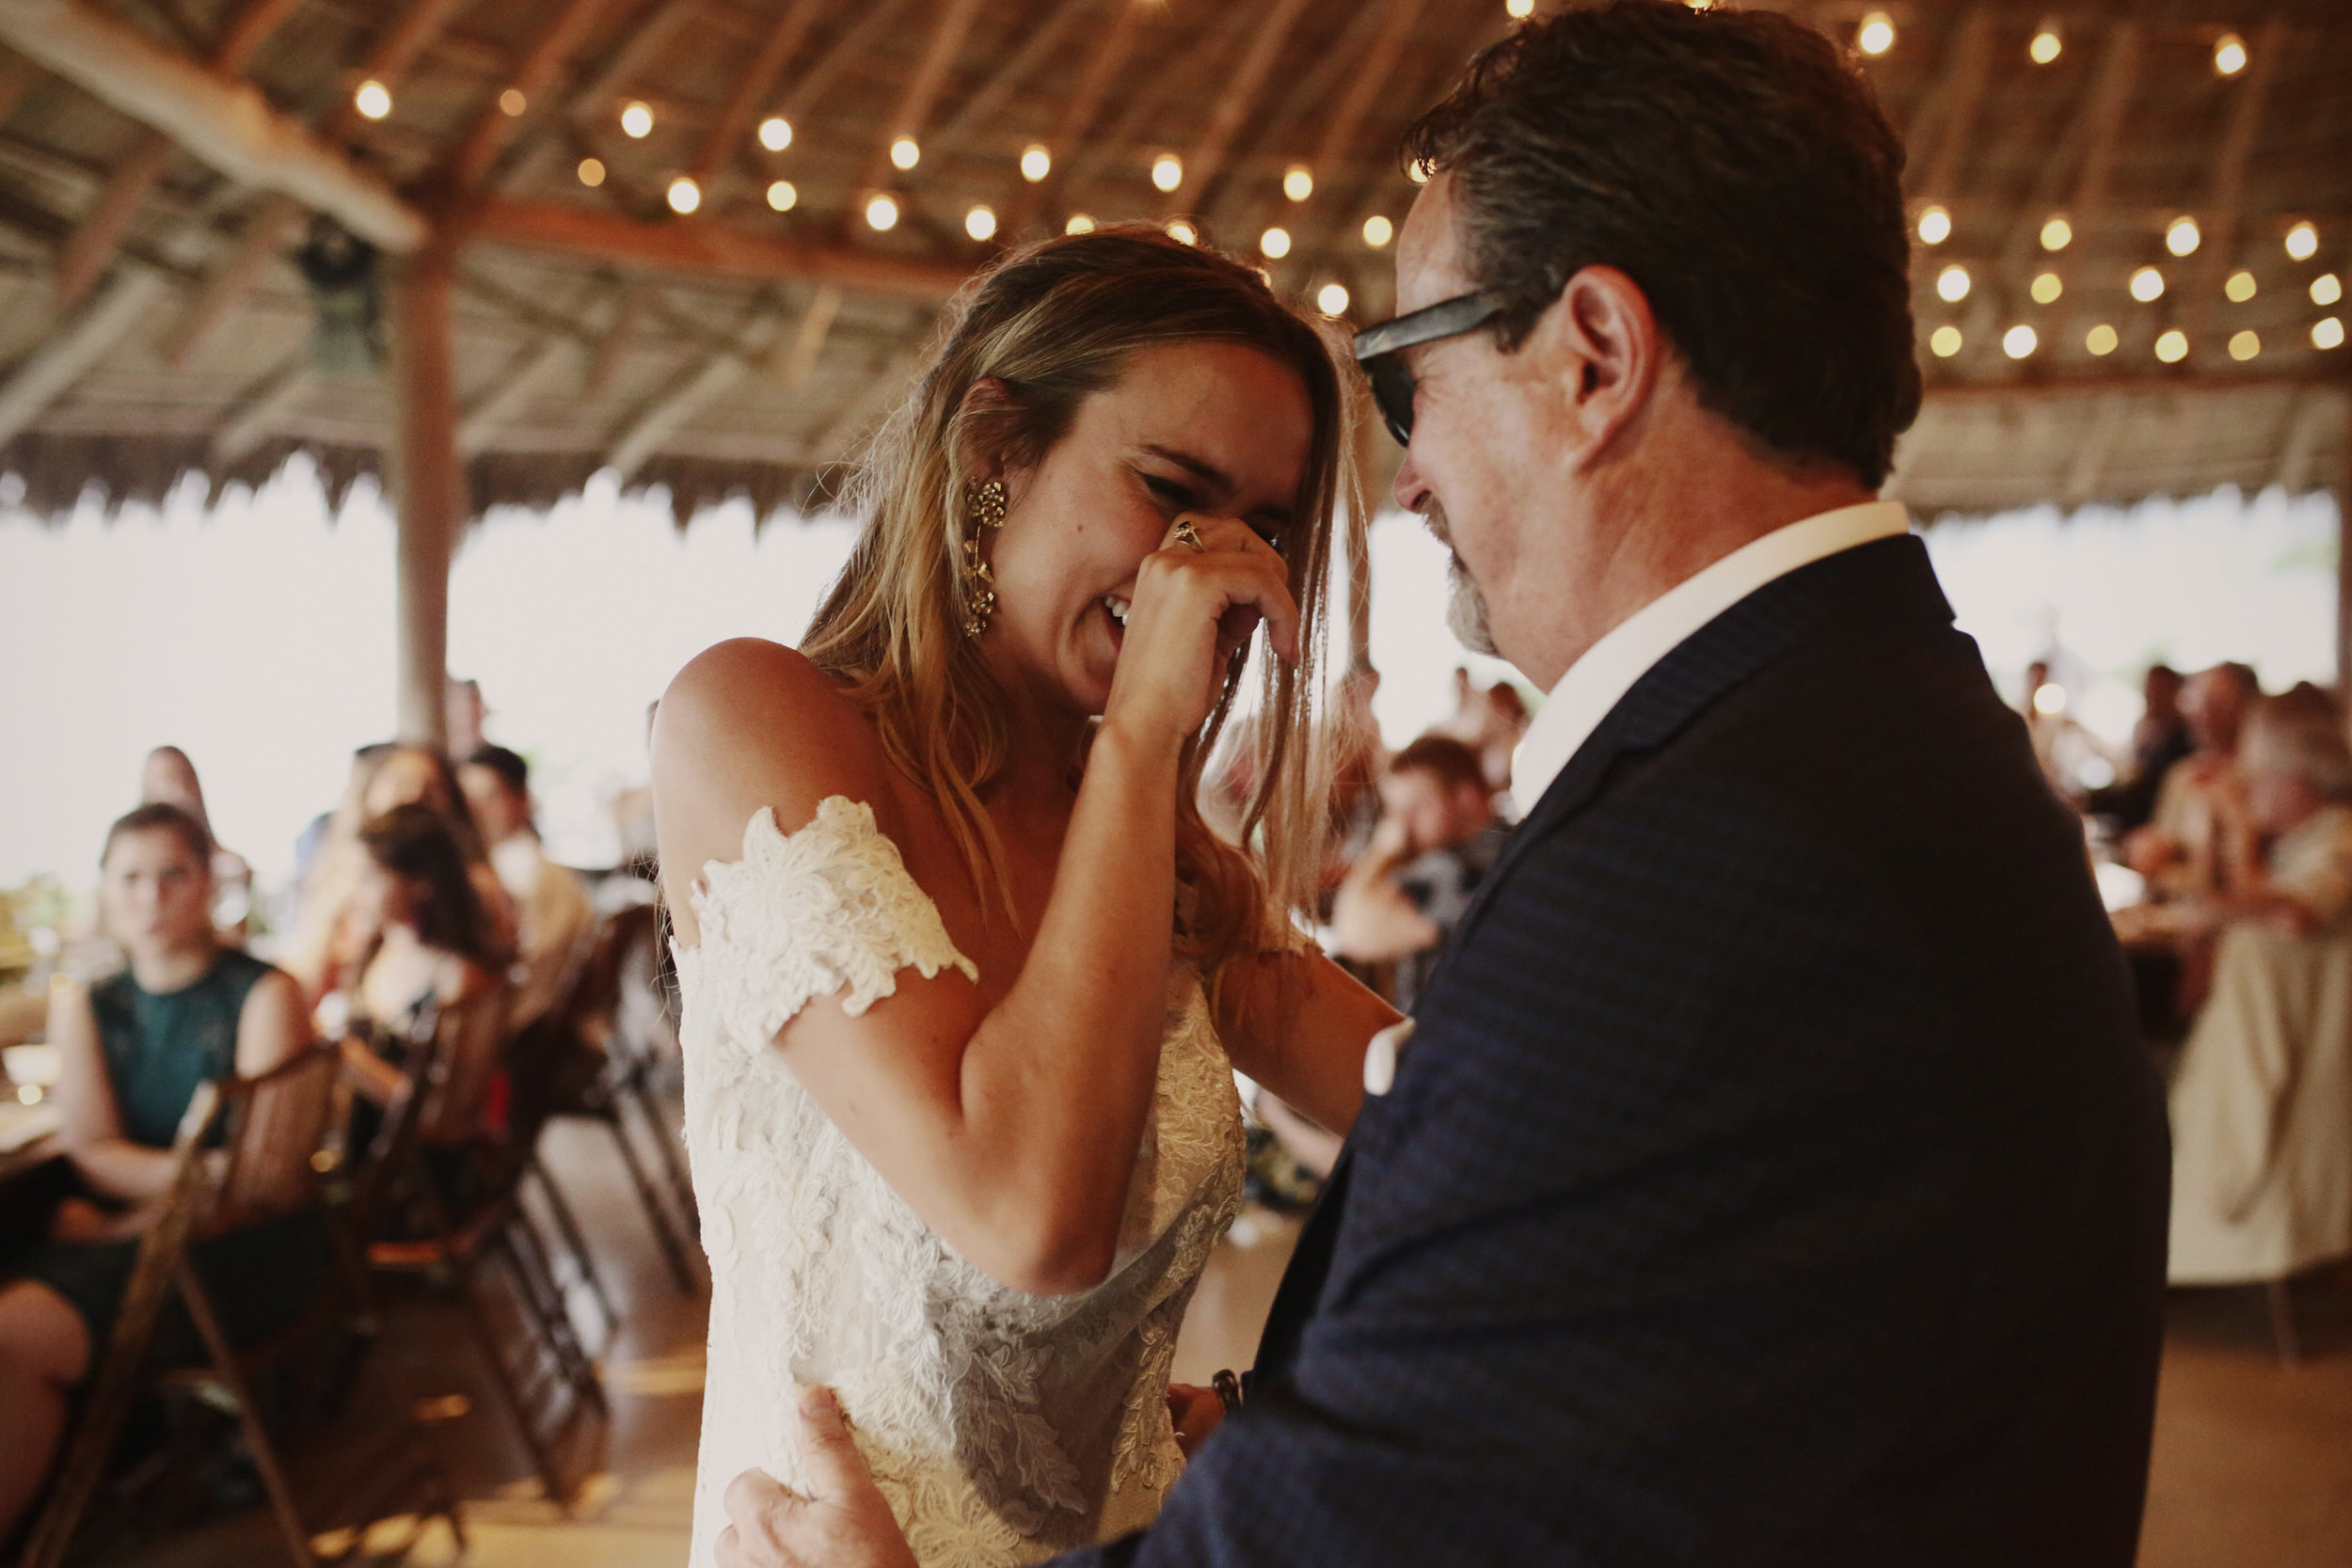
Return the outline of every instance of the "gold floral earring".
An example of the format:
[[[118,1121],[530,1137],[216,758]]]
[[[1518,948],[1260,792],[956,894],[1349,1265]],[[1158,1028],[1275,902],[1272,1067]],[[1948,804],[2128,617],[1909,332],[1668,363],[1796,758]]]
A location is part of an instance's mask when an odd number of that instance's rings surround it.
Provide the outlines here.
[[[962,540],[967,606],[962,629],[967,637],[977,639],[987,629],[997,605],[992,567],[983,551],[983,541],[989,533],[1003,528],[1007,508],[1006,489],[1001,481],[993,480],[970,486],[970,531]]]

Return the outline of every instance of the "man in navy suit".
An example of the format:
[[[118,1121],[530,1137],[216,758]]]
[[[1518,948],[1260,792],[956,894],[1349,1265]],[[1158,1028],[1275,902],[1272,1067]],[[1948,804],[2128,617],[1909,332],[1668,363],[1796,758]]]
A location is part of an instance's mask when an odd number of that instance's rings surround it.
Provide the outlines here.
[[[1349,1149],[1284,1281],[1246,1405],[1204,1446],[1150,1532],[1062,1560],[1070,1564],[1560,1564],[2126,1568],[2137,1552],[2158,1358],[2169,1167],[2162,1105],[2074,819],[2051,796],[1898,506],[1873,499],[1918,404],[1899,146],[1867,87],[1826,40],[1777,16],[1623,0],[1532,24],[1485,54],[1407,143],[1432,175],[1400,237],[1397,319],[1358,340],[1384,414],[1409,448],[1395,490],[1456,552],[1457,626],[1549,693],[1516,763],[1524,818],[1421,1002],[1409,1049],[1376,1042]],[[911,1561],[823,1399],[803,1405],[815,1498],[745,1477],[723,1561],[875,1565]]]

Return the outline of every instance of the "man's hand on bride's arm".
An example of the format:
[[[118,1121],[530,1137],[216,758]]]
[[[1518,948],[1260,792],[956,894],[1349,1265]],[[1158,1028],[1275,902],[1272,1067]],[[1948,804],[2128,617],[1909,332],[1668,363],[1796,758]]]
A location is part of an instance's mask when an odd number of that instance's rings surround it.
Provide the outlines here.
[[[1344,1136],[1362,1104],[1364,1053],[1373,1036],[1399,1020],[1401,1014],[1312,947],[1302,952],[1262,955],[1232,960],[1222,979],[1218,1024],[1222,1041],[1235,1068],[1323,1127]]]
[[[1173,1382],[1169,1386],[1167,1398],[1175,1438],[1184,1457],[1190,1459],[1219,1423],[1224,1416],[1224,1402],[1213,1388]]]
[[[723,1504],[731,1523],[716,1544],[720,1568],[915,1568],[915,1560],[891,1511],[856,1448],[834,1396],[826,1388],[811,1387],[796,1402],[800,1450],[811,1490],[807,1497],[792,1493],[758,1468],[743,1472],[727,1488]]]

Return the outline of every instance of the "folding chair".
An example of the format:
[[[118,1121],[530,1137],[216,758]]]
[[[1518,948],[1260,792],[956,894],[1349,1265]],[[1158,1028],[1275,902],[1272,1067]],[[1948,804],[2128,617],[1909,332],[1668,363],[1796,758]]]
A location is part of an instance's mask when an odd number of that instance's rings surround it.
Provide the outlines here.
[[[192,1101],[174,1142],[173,1174],[155,1222],[143,1238],[128,1291],[50,1498],[28,1538],[24,1568],[52,1568],[62,1562],[102,1480],[132,1402],[145,1387],[193,1394],[235,1417],[288,1559],[301,1568],[319,1560],[275,1438],[253,1392],[259,1379],[368,1315],[364,1283],[353,1268],[335,1268],[294,1322],[257,1344],[238,1348],[230,1341],[188,1251],[195,1237],[313,1211],[332,1238],[319,1176],[331,1164],[330,1122],[336,1058],[332,1052],[310,1050],[261,1076],[204,1085]],[[435,1517],[447,1518],[461,1545],[465,1540],[453,1488],[405,1412],[389,1430],[387,1450],[366,1467],[361,1481],[325,1508],[340,1522],[366,1526],[397,1511],[412,1522],[399,1551],[406,1551]],[[175,1293],[195,1327],[204,1358],[191,1365],[154,1369],[149,1356],[162,1311]],[[368,1539],[362,1528],[350,1531],[348,1557]]]

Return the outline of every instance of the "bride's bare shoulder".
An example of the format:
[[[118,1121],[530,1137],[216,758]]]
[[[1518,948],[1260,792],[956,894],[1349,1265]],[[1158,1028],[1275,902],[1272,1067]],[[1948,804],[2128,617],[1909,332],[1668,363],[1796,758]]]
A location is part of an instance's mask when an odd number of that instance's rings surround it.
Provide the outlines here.
[[[694,657],[675,677],[658,706],[653,737],[653,789],[663,861],[699,866],[709,858],[732,858],[740,848],[743,827],[762,805],[774,810],[778,827],[788,833],[812,818],[820,800],[836,794],[881,806],[888,789],[888,764],[870,720],[845,696],[833,678],[791,648],[744,637],[717,644]]]

